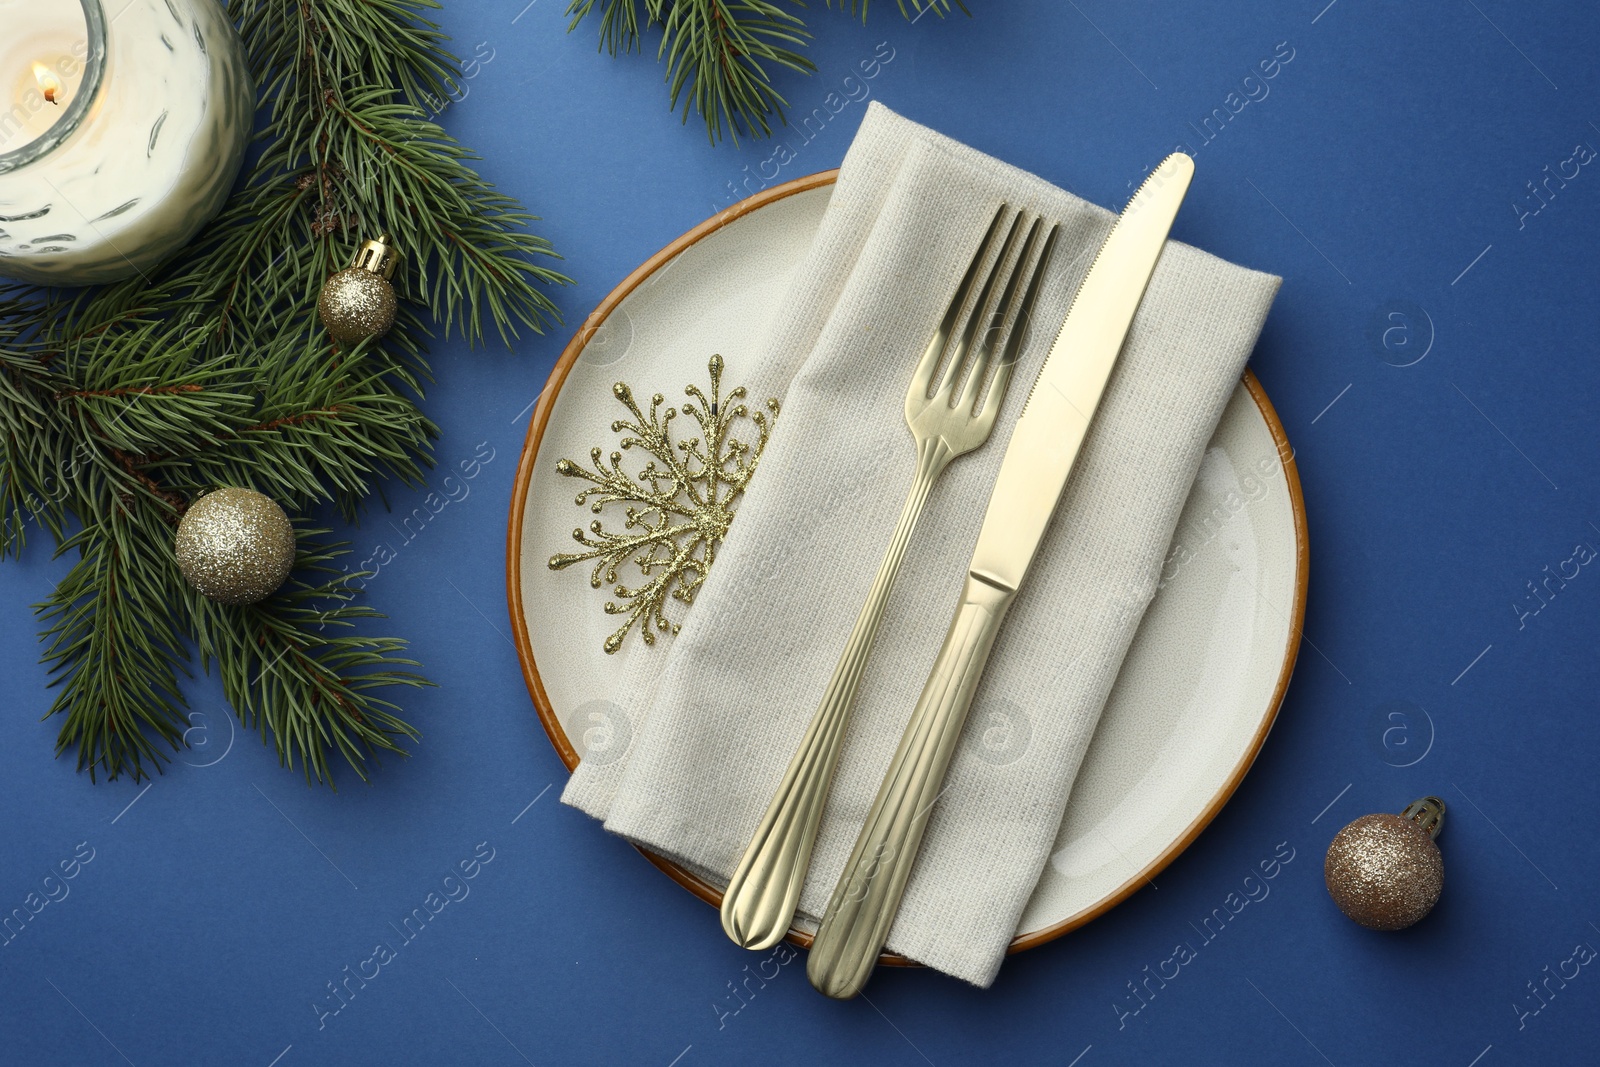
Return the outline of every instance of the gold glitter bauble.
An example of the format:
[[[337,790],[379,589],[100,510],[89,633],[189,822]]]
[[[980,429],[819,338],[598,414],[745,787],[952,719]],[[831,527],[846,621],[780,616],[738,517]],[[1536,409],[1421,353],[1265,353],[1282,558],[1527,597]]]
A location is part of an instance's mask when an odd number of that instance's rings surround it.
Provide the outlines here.
[[[395,293],[389,280],[393,275],[399,257],[388,236],[384,235],[377,240],[364,242],[358,252],[352,265],[327,279],[319,295],[318,308],[322,322],[336,342],[347,347],[384,335],[393,325],[397,304]]]
[[[254,603],[272,594],[283,584],[293,565],[296,551],[294,530],[281,507],[273,499],[252,490],[228,487],[205,494],[192,503],[179,524],[175,540],[177,563],[186,581],[205,596],[220,603],[238,605]]]
[[[1330,845],[1325,864],[1325,883],[1335,903],[1352,920],[1374,930],[1399,930],[1410,926],[1428,914],[1440,897],[1444,878],[1441,852],[1433,839],[1442,824],[1444,804],[1431,796],[1409,806],[1403,814],[1371,814],[1355,820],[1339,831]]]

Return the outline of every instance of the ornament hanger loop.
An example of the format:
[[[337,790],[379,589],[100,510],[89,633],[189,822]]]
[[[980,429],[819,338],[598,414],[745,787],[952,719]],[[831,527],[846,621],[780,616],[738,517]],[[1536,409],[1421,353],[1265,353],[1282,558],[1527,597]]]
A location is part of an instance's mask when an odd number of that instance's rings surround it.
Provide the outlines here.
[[[1446,811],[1446,807],[1442,799],[1435,796],[1426,796],[1410,803],[1401,813],[1402,817],[1413,820],[1433,838],[1437,838],[1442,828]]]

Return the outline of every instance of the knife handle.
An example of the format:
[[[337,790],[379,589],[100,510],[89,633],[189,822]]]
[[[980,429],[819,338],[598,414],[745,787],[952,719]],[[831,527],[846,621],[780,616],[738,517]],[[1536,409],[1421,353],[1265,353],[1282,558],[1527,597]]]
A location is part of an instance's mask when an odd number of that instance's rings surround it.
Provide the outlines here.
[[[920,446],[917,470],[894,534],[820,703],[795,754],[725,892],[720,911],[723,930],[737,945],[759,951],[777,943],[789,930],[801,894],[851,708],[888,599],[912,535],[935,481],[954,455],[937,436]]]
[[[815,988],[832,998],[847,999],[858,994],[872,972],[898,910],[931,811],[942,792],[943,780],[956,748],[976,688],[1015,590],[970,573],[952,623],[851,855],[837,883],[812,946],[807,967],[808,977]]]

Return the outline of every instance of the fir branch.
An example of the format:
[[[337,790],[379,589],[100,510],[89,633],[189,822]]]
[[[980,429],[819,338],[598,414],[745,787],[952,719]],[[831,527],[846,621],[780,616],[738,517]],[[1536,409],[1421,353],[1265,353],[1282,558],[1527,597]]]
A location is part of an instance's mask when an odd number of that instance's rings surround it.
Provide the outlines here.
[[[703,117],[713,145],[726,134],[737,144],[740,134],[770,136],[773,118],[781,123],[787,101],[773,88],[769,65],[811,74],[816,67],[798,51],[810,38],[802,20],[790,8],[805,6],[796,0],[644,0],[646,27],[661,27],[662,37],[656,57],[665,62],[671,107],[677,111],[681,99],[683,120],[686,124],[691,107]],[[638,0],[601,0],[600,47],[614,54],[639,46]],[[570,33],[593,11],[595,0],[572,0],[567,10]]]
[[[176,751],[188,724],[181,710],[186,706],[177,681],[185,659],[174,622],[171,589],[180,582],[170,550],[170,531],[157,504],[130,498],[108,506],[100,524],[88,526],[61,544],[62,551],[79,550],[79,560],[40,609],[48,647],[43,658],[61,689],[49,713],[66,715],[55,753],[76,749],[78,769],[113,779],[126,770],[137,781],[169,758],[159,741]]]
[[[416,406],[430,373],[424,352],[433,324],[476,345],[491,328],[507,344],[526,328],[540,333],[559,316],[544,287],[568,282],[546,264],[555,251],[527,227],[537,219],[474,172],[473,155],[428,118],[458,86],[458,65],[429,14],[434,0],[229,0],[228,11],[242,31],[261,102],[260,149],[226,206],[179,257],[144,275],[94,290],[57,292],[0,282],[0,557],[20,551],[34,522],[78,561],[40,610],[62,723],[57,753],[73,748],[90,777],[145,776],[181,744],[186,722],[180,685],[191,640],[207,670],[215,663],[231,703],[246,724],[273,738],[282,763],[332,785],[334,752],[365,779],[378,752],[399,752],[418,735],[381,691],[430,684],[409,669],[402,640],[367,635],[375,610],[354,603],[357,576],[332,571],[337,546],[303,542],[291,584],[261,604],[235,609],[207,602],[184,584],[173,559],[172,531],[194,494],[220,484],[257,488],[293,511],[330,501],[350,518],[387,482],[421,483],[437,430]],[[397,322],[384,339],[337,352],[316,317],[322,281],[348,264],[360,239],[390,232],[402,251]]]
[[[62,382],[38,357],[0,346],[0,559],[21,552],[31,523],[40,521],[60,543],[67,517],[66,505],[67,479],[71,478],[82,453],[74,451],[52,406],[45,400]],[[71,456],[70,465],[61,458]]]
[[[665,61],[671,108],[681,108],[685,124],[692,107],[705,121],[709,139],[714,145],[726,134],[737,144],[740,134],[770,137],[774,122],[785,126],[787,101],[772,85],[773,68],[785,68],[810,75],[817,68],[801,52],[812,38],[803,21],[791,8],[805,6],[802,0],[643,0],[645,29],[659,27],[663,33],[656,58]],[[569,0],[569,34],[599,8],[599,48],[613,55],[642,47],[638,0]],[[903,17],[913,21],[930,10],[943,18],[953,6],[970,15],[961,0],[896,0]],[[839,6],[866,22],[869,0],[839,0]]]
[[[423,467],[432,463],[427,446],[438,430],[395,383],[395,372],[368,349],[341,360],[329,359],[317,341],[306,345],[298,358],[270,365],[257,383],[257,406],[215,447],[186,457],[176,470],[169,462],[164,477],[192,492],[217,484],[249,484],[276,499],[301,505],[325,501],[335,502],[347,517],[355,517],[362,500],[388,478],[413,486],[423,481]]]
[[[76,378],[74,387],[57,391],[53,397],[75,438],[96,439],[107,449],[134,455],[158,452],[187,454],[212,448],[248,421],[255,398],[251,392],[233,385],[235,378],[222,363],[215,362],[161,372],[131,367],[116,375],[89,373]]]
[[[518,324],[541,333],[556,311],[538,284],[564,284],[569,280],[538,262],[555,254],[548,243],[525,229],[535,218],[474,173],[467,164],[477,158],[426,118],[426,107],[455,90],[454,59],[442,50],[434,24],[413,16],[411,34],[363,39],[356,31],[370,15],[371,0],[231,0],[230,9],[242,17],[243,30],[262,97],[274,101],[268,131],[270,138],[251,183],[275,196],[285,178],[302,194],[298,211],[322,237],[322,276],[345,265],[350,245],[335,248],[329,238],[367,229],[387,229],[406,253],[396,289],[427,301],[448,335],[456,327],[473,343],[482,340],[482,314],[486,309],[503,341],[518,336]],[[432,0],[392,0],[390,7],[410,13],[438,7]],[[385,24],[400,25],[391,14]]]
[[[336,751],[364,782],[381,751],[406,755],[402,742],[420,738],[418,731],[398,717],[399,707],[371,691],[394,686],[417,687],[432,685],[418,674],[397,668],[417,666],[416,661],[402,657],[405,641],[355,633],[356,620],[384,616],[354,601],[366,572],[344,572],[333,561],[349,552],[345,543],[322,544],[315,540],[329,530],[301,530],[293,587],[262,603],[243,607],[224,607],[191,593],[190,600],[202,665],[218,662],[225,692],[244,725],[274,742],[282,767],[301,769],[308,782],[334,783],[327,755]]]
[[[781,117],[787,101],[773,89],[765,62],[809,74],[816,67],[795,50],[810,39],[802,20],[778,4],[760,0],[675,0],[663,10],[651,13],[664,26],[658,58],[665,57],[672,106],[676,108],[681,94],[683,120],[686,124],[691,106],[705,118],[713,145],[722,134],[724,126],[737,145],[741,123],[751,135],[770,136],[769,115]]]
[[[616,56],[619,51],[628,52],[641,47],[637,5],[631,0],[605,0],[601,14],[600,33],[601,48]],[[568,28],[569,33],[592,12],[596,0],[572,0],[565,14],[572,16]],[[647,13],[647,20],[654,22],[653,10]]]

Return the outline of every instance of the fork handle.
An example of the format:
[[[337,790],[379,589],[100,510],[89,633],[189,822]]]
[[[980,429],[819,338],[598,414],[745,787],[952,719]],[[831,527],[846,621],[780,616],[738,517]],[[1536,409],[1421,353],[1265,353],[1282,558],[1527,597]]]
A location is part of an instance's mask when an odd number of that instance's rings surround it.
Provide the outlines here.
[[[919,446],[916,474],[891,541],[819,706],[726,891],[720,908],[723,929],[735,943],[753,950],[769,948],[788,932],[798,903],[844,735],[846,722],[889,596],[913,532],[936,479],[953,456],[941,439],[935,438]]]
[[[976,688],[1015,592],[969,573],[953,621],[851,855],[837,883],[812,946],[807,966],[808,978],[817,989],[832,998],[847,999],[858,994],[872,972],[898,910],[931,811],[942,792],[942,783],[956,747]]]

